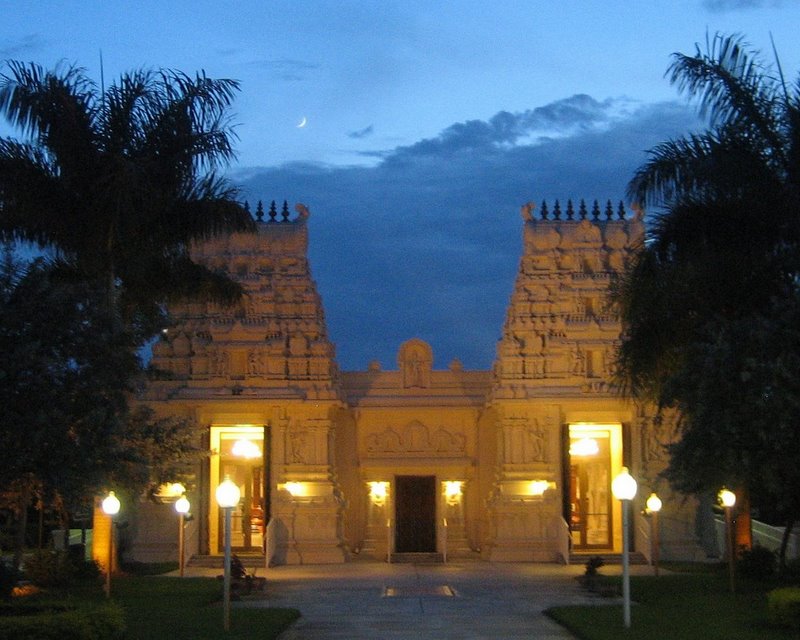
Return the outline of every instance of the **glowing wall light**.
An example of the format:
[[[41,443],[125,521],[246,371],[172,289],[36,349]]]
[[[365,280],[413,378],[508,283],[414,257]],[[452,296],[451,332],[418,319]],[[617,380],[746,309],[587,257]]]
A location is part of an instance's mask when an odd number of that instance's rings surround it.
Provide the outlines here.
[[[370,498],[374,504],[379,505],[385,504],[388,494],[388,482],[382,481],[372,481],[368,483],[370,491]]]
[[[584,437],[571,443],[569,451],[570,455],[580,457],[597,455],[599,452],[599,445],[596,439],[588,437]]]
[[[462,494],[462,481],[447,481],[444,483],[445,487],[445,496],[447,503],[452,505],[457,503],[460,501]]]
[[[233,444],[232,451],[233,455],[247,459],[252,459],[261,457],[261,451],[257,444],[251,440],[245,439],[240,439]]]
[[[546,490],[552,487],[555,488],[555,483],[549,481],[543,480],[534,480],[530,482],[529,487],[530,494],[536,496],[542,496]]]
[[[290,493],[294,497],[301,496],[305,494],[305,489],[303,483],[299,482],[291,481],[283,484],[282,487]]]

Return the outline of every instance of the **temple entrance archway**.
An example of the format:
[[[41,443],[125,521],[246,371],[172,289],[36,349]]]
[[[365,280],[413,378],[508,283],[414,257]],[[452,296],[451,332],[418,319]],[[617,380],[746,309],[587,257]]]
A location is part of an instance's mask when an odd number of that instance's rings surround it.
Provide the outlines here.
[[[436,476],[395,476],[395,553],[436,553]]]

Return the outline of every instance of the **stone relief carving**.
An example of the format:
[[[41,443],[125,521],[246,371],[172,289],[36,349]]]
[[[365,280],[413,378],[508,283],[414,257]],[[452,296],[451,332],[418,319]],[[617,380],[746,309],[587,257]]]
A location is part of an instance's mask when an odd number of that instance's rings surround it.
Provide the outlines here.
[[[414,456],[448,457],[459,456],[465,454],[466,440],[464,434],[449,431],[441,426],[431,434],[428,428],[417,420],[407,424],[399,433],[389,426],[382,432],[370,434],[366,439],[366,449],[369,457]]]
[[[523,417],[509,417],[503,421],[502,427],[504,446],[504,462],[512,464],[525,464],[548,461],[547,449],[547,432],[540,425],[538,419],[534,418],[530,419]]]

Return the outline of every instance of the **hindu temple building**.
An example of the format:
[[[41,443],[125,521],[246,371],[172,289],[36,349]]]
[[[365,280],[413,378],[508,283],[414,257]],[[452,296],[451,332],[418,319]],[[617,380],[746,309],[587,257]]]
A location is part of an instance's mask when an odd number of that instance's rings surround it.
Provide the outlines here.
[[[227,476],[240,487],[242,499],[233,514],[233,549],[264,552],[269,563],[340,563],[356,558],[402,559],[404,554],[436,554],[432,558],[474,557],[492,561],[566,562],[575,553],[613,553],[622,550],[621,504],[611,496],[611,479],[626,465],[639,482],[632,533],[634,549],[648,554],[649,522],[640,513],[652,489],[663,499],[661,553],[664,558],[703,558],[698,500],[673,494],[657,476],[664,466],[671,428],[616,390],[611,381],[621,322],[606,306],[607,287],[645,237],[642,214],[610,205],[556,204],[522,207],[522,252],[492,370],[467,370],[456,360],[445,370],[434,369],[432,346],[412,336],[398,347],[396,366],[385,370],[375,363],[363,371],[340,371],[326,326],[324,308],[307,260],[309,209],[257,211],[257,232],[216,238],[193,248],[196,261],[224,270],[243,285],[246,294],[236,307],[194,302],[170,309],[175,323],[153,348],[152,366],[161,372],[141,399],[158,413],[187,416],[197,425],[197,437],[207,452],[189,489],[194,519],[188,544],[191,555],[222,554],[222,516],[214,498],[216,486]],[[162,505],[142,504],[132,528],[131,559],[176,558],[175,516],[167,498]]]

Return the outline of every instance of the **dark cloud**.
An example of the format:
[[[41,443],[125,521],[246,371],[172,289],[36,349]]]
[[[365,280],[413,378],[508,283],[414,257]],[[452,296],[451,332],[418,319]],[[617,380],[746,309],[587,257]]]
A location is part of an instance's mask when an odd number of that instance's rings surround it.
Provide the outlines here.
[[[304,80],[308,77],[308,72],[319,68],[318,64],[312,63],[307,61],[292,59],[268,59],[266,60],[255,60],[247,63],[247,66],[255,67],[266,72],[275,79],[286,81],[299,81]]]
[[[469,368],[489,368],[512,290],[521,250],[521,207],[522,203],[573,199],[576,207],[581,198],[618,201],[624,198],[627,181],[645,157],[645,150],[698,125],[692,110],[676,103],[633,107],[629,101],[596,101],[587,96],[577,96],[522,113],[501,112],[487,121],[471,121],[447,127],[438,137],[383,152],[383,160],[374,167],[336,167],[302,164],[250,169],[235,176],[251,199],[275,199],[306,203],[311,208],[309,258],[324,301],[328,326],[344,370],[363,369],[373,358],[394,369],[397,347],[414,335],[432,343],[437,367],[444,367],[456,356]]]
[[[703,0],[702,5],[708,10],[712,12],[719,13],[750,9],[771,8],[777,8],[784,3],[780,0]]]
[[[372,124],[362,129],[348,133],[347,136],[352,139],[362,139],[371,136],[374,132],[374,128]]]
[[[0,59],[11,58],[18,58],[22,56],[26,56],[43,48],[45,41],[40,34],[32,33],[21,37],[19,41],[8,44],[5,46],[0,47]]]

